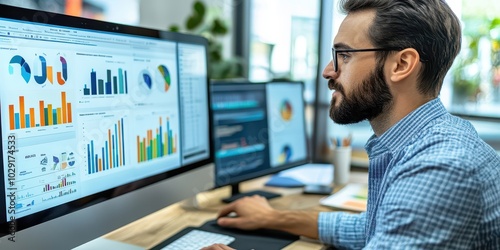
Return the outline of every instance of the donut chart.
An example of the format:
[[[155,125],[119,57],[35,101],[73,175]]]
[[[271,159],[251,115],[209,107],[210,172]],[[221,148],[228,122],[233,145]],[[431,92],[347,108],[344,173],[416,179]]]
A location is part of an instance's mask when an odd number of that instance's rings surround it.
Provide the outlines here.
[[[280,112],[282,119],[286,121],[290,121],[292,119],[293,113],[293,109],[291,103],[287,100],[285,100],[281,103],[280,108]]]
[[[170,74],[166,66],[162,65],[159,65],[157,68],[159,75],[156,79],[157,79],[158,86],[160,90],[166,92],[169,90],[171,82],[171,79]]]

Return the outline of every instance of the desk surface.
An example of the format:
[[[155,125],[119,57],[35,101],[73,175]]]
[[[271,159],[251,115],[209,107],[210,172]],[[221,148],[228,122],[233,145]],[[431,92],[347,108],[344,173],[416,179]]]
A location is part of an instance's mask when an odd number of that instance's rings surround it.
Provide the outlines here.
[[[176,203],[140,219],[122,227],[103,236],[103,238],[134,245],[148,249],[153,247],[184,228],[188,226],[200,226],[207,221],[215,218],[220,208],[225,205],[219,200],[230,195],[230,187],[224,187],[198,194],[196,197],[198,204],[198,209],[190,208],[186,205],[194,199],[190,199]],[[257,179],[242,183],[240,188],[242,192],[258,189],[276,192],[283,194],[284,196],[269,200],[272,207],[279,209],[331,211],[335,210],[319,205],[319,200],[325,196],[319,195],[304,195],[301,188],[285,188],[263,187],[264,183],[268,180],[269,176],[265,176]],[[315,240],[304,238],[300,239],[283,249],[289,250],[300,249],[321,249],[323,245]],[[350,177],[350,183],[367,183],[367,173],[365,168],[358,171],[352,171]],[[336,187],[334,193],[341,188]]]

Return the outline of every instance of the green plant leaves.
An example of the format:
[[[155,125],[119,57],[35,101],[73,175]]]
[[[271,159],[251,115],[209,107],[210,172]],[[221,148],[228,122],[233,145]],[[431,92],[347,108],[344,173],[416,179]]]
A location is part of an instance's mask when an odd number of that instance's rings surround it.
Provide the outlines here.
[[[191,16],[187,18],[186,24],[186,28],[189,30],[193,30],[197,28],[203,21],[206,12],[206,8],[204,4],[200,1],[196,1],[193,5],[193,12]]]
[[[174,32],[180,32],[180,28],[179,26],[174,24],[175,25],[171,25],[168,30]]]
[[[222,35],[226,34],[228,31],[228,29],[225,23],[221,20],[217,18],[213,20],[212,26],[210,31],[214,34],[221,35]]]
[[[243,60],[234,57],[230,58],[224,58],[223,53],[223,46],[219,39],[229,33],[229,27],[225,21],[222,18],[212,15],[210,11],[202,1],[195,1],[192,7],[192,13],[187,18],[185,22],[184,28],[187,32],[205,37],[208,41],[209,78],[218,79],[241,77],[243,73]],[[183,28],[178,25],[170,25],[169,30],[173,32],[182,32]]]

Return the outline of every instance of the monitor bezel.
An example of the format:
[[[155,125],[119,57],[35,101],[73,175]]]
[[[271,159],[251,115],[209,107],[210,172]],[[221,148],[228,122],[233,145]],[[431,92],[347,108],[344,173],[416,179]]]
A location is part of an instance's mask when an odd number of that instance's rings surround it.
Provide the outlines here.
[[[111,33],[173,41],[185,44],[191,44],[205,46],[205,57],[208,76],[208,40],[202,36],[173,32],[123,24],[109,22],[67,15],[0,4],[0,18],[5,19],[11,19],[15,21],[20,21],[74,28],[85,30],[107,32]],[[214,149],[214,145],[212,141],[212,118],[211,109],[207,106],[208,118],[208,131],[209,151],[208,158],[184,165],[182,165],[178,168],[135,181],[106,190],[54,207],[20,218],[16,218],[14,230],[17,232],[72,213],[126,194],[179,175],[202,167],[213,163],[215,158]],[[0,221],[0,237],[11,234],[12,232],[12,226],[9,220],[4,222],[6,211],[6,200],[2,199],[0,209],[0,214],[2,218]],[[0,156],[1,169],[0,174],[0,191],[5,197],[6,193],[4,178],[3,152]],[[207,89],[207,104],[211,104],[209,79],[207,75],[206,83]],[[57,211],[64,205],[68,205],[64,208],[70,208],[68,211],[58,214]],[[0,147],[3,148],[3,137],[0,141]],[[134,187],[132,191],[126,188],[131,186]],[[129,190],[123,193],[122,190]]]
[[[308,137],[307,139],[306,117],[306,113],[304,113],[304,140],[306,144],[306,158],[302,160],[286,164],[276,167],[269,167],[268,169],[251,174],[235,178],[226,178],[230,181],[224,182],[220,182],[217,173],[218,169],[217,164],[217,159],[214,159],[215,166],[214,169],[214,177],[215,181],[214,186],[216,188],[226,186],[232,186],[237,185],[242,182],[254,179],[268,175],[277,173],[281,171],[306,164],[311,162],[311,156],[309,148],[307,144]],[[305,88],[305,84],[303,81],[286,79],[284,80],[277,79],[269,81],[250,81],[239,79],[232,79],[228,80],[212,80],[210,83],[212,91],[214,86],[247,85],[254,85],[281,84],[299,84],[301,87],[303,93]],[[216,152],[215,143],[216,139],[215,132],[212,132],[214,148],[213,148]],[[304,109],[304,112],[306,112],[306,104],[303,94],[302,97],[302,101]],[[212,129],[216,130],[214,124],[212,124]],[[212,109],[212,115],[214,112]]]

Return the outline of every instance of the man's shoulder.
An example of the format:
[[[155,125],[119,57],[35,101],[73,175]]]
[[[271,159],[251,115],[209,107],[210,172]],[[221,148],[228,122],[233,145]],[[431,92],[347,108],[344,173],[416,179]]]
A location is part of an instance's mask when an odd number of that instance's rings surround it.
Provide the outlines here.
[[[500,165],[500,158],[496,152],[485,142],[481,139],[471,123],[463,119],[450,115],[446,115],[434,120],[421,129],[408,143],[401,151],[401,155],[403,162],[411,162],[421,164],[426,163],[430,164],[449,165],[453,165],[464,168],[469,168],[492,161]]]

